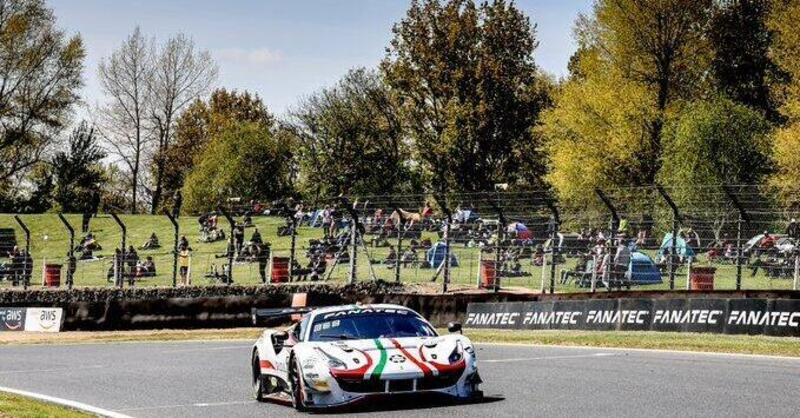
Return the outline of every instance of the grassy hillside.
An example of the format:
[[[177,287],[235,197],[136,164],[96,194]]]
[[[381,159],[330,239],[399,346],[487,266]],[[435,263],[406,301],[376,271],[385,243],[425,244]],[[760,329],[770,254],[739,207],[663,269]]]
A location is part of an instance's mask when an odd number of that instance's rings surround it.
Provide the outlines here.
[[[160,286],[172,284],[172,258],[173,228],[166,216],[138,215],[120,215],[127,228],[127,243],[139,248],[154,231],[161,241],[162,249],[139,252],[140,257],[153,256],[159,275],[138,282],[137,286]],[[34,272],[32,282],[41,284],[43,259],[48,263],[65,263],[68,246],[68,233],[55,214],[22,215],[31,232]],[[102,214],[92,219],[90,228],[104,249],[94,254],[105,258],[95,261],[79,261],[75,278],[75,286],[108,286],[106,275],[111,263],[111,256],[121,240],[121,230],[110,216]],[[213,280],[202,277],[214,265],[221,266],[227,262],[225,258],[216,258],[225,252],[225,242],[201,243],[197,217],[182,217],[180,221],[181,235],[185,235],[193,248],[191,267],[194,284],[211,284]],[[475,286],[478,272],[478,250],[460,245],[452,248],[461,265],[451,269],[451,282],[461,287]],[[277,229],[284,223],[282,219],[273,217],[255,217],[254,221],[264,240],[272,243],[273,255],[289,257],[290,237],[277,237]],[[542,282],[542,268],[530,265],[530,260],[524,260],[523,269],[530,272],[530,276],[504,279],[504,285],[538,289]],[[792,287],[791,280],[769,280],[760,272],[756,277],[750,277],[750,271],[744,270],[744,288],[756,289],[787,289]],[[358,276],[360,280],[368,280],[371,276],[368,259],[384,260],[389,248],[368,248],[369,256],[359,247]],[[234,267],[234,279],[237,283],[252,284],[260,282],[256,263],[237,263]],[[297,257],[302,266],[306,265],[305,251],[309,239],[322,237],[323,233],[319,228],[302,227],[297,238]],[[402,269],[401,280],[405,282],[429,282],[434,274],[434,270],[411,267]],[[717,274],[717,289],[731,289],[735,287],[735,267],[731,265],[720,265]],[[18,245],[24,245],[24,235],[10,214],[0,214],[0,228],[15,228]],[[375,276],[385,280],[394,280],[394,270],[383,264],[372,264]],[[335,268],[331,280],[342,281],[347,277],[347,264]],[[67,215],[68,220],[78,232],[76,239],[80,238],[81,215]],[[677,276],[677,288],[685,288],[685,272]],[[575,291],[579,289],[571,285],[558,285],[558,291]],[[245,240],[249,240],[255,228],[246,228]],[[573,268],[575,260],[568,260],[566,264],[558,268]],[[646,287],[649,289],[666,289],[666,284]],[[436,241],[433,232],[426,236]],[[549,270],[544,273],[549,284]],[[0,282],[0,287],[7,287],[8,283]],[[225,220],[219,224],[227,229]],[[439,276],[437,284],[443,280]]]

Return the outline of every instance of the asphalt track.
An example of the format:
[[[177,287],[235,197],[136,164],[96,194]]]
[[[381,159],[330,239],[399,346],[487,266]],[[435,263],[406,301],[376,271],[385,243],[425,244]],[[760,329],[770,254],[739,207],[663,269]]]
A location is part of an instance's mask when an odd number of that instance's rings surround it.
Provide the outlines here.
[[[383,403],[365,411],[350,411],[338,416],[367,415],[377,417],[532,417],[694,417],[717,416],[740,417],[797,417],[800,412],[800,359],[552,347],[494,346],[478,346],[479,363],[487,400],[479,404],[453,405],[407,400]],[[249,386],[249,342],[134,343],[57,346],[0,346],[0,386],[8,387],[76,401],[135,417],[239,417],[298,416],[290,407],[274,404],[260,404],[251,400]]]

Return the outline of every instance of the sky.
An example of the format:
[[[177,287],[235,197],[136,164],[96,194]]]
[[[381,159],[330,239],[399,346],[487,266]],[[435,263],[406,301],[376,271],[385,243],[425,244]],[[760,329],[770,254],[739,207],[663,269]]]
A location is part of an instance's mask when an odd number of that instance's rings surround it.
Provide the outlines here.
[[[406,0],[53,0],[47,0],[57,16],[59,27],[71,34],[79,33],[83,39],[87,52],[83,97],[89,108],[104,100],[97,79],[97,68],[100,61],[118,47],[138,24],[146,36],[164,40],[177,33],[183,33],[193,38],[198,48],[208,50],[217,61],[220,71],[218,86],[232,89],[253,91],[259,94],[272,112],[282,115],[301,98],[334,83],[352,67],[375,67],[384,56],[391,34],[392,25],[403,17],[409,4]],[[539,68],[557,76],[566,75],[568,59],[575,49],[572,33],[573,23],[579,12],[589,12],[592,0],[517,0],[517,5],[537,26],[538,49],[534,53]]]

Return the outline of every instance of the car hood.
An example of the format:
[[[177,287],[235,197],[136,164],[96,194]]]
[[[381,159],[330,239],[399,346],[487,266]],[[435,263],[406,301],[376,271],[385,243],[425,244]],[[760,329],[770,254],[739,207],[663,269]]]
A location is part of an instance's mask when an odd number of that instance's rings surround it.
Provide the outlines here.
[[[325,365],[333,377],[345,379],[396,379],[417,378],[462,372],[473,351],[468,339],[458,334],[436,337],[384,338],[365,340],[352,340],[328,342],[305,342],[303,352],[312,353],[316,363]],[[458,353],[450,359],[454,352]]]

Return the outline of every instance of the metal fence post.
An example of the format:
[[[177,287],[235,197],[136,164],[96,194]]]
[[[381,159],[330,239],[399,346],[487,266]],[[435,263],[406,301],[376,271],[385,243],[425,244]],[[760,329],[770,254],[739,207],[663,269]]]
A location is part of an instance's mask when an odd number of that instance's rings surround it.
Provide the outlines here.
[[[555,281],[557,261],[559,250],[558,245],[555,244],[558,237],[561,222],[559,212],[553,201],[548,201],[547,205],[552,214],[554,223],[553,231],[551,231],[551,240],[552,244],[550,274],[550,292],[552,295],[555,291]]]
[[[607,254],[609,258],[609,262],[604,266],[604,270],[601,279],[606,287],[607,291],[611,291],[611,283],[612,283],[610,271],[610,265],[613,261],[610,252],[609,243],[613,242],[613,236],[616,234],[620,224],[620,220],[616,208],[603,192],[600,188],[596,188],[595,192],[599,198],[609,211],[611,218],[611,229],[609,238],[603,248],[603,253],[600,261],[605,260]]]
[[[117,265],[115,276],[115,282],[116,286],[122,288],[124,284],[125,267],[127,259],[126,241],[127,235],[127,230],[125,225],[116,213],[112,212],[111,215],[120,228],[122,234],[121,238],[120,259],[115,261]],[[130,279],[132,285],[133,280],[132,275]]]
[[[68,222],[61,212],[57,215],[61,221],[65,226],[69,233],[69,248],[67,253],[68,261],[68,266],[66,276],[66,280],[68,289],[72,289],[74,281],[73,272],[73,268],[75,264],[74,255],[74,236],[75,234],[74,229],[69,222]]]
[[[17,214],[14,218],[25,234],[25,238],[26,242],[25,246],[26,250],[26,255],[23,259],[23,287],[26,291],[30,283],[30,275],[26,272],[28,272],[28,265],[27,265],[29,257],[32,261],[32,256],[30,251],[30,231],[26,225]],[[31,275],[33,266],[31,264]]]
[[[794,273],[793,290],[798,290],[798,286],[800,279],[800,251],[795,250],[795,258]]]
[[[291,232],[290,249],[290,258],[288,272],[289,270],[289,280],[290,282],[294,280],[294,268],[296,257],[296,241],[297,233],[298,221],[297,217],[293,215],[291,219],[292,228]]]
[[[173,260],[172,277],[172,286],[175,287],[177,286],[177,269],[178,259],[179,229],[179,225],[177,221],[173,215],[165,208],[163,210],[163,214],[168,217],[173,226],[174,230]]]
[[[226,284],[229,285],[233,283],[233,265],[234,253],[236,250],[234,239],[234,230],[236,226],[235,221],[227,210],[225,210],[223,206],[219,205],[217,209],[222,213],[229,223],[230,227],[230,234],[229,238],[230,242],[229,251],[227,251],[228,265],[228,274],[226,278]]]
[[[736,278],[736,290],[741,290],[742,276],[742,263],[743,259],[742,244],[742,226],[744,222],[749,224],[750,220],[748,213],[736,197],[732,190],[727,186],[723,185],[722,187],[727,197],[738,211],[737,229],[736,258],[737,277]]]
[[[405,224],[404,220],[402,216],[398,216],[398,225],[392,225],[397,228],[397,242],[396,247],[397,261],[394,268],[395,282],[400,284],[401,278],[401,266],[400,262],[402,251],[402,244],[403,228]],[[399,207],[393,202],[389,204],[394,213],[400,214]]]
[[[670,290],[675,290],[675,275],[677,268],[673,259],[676,257],[677,247],[677,239],[679,224],[683,220],[677,206],[671,198],[663,188],[661,185],[655,185],[656,189],[668,205],[672,212],[672,235],[670,255],[668,262],[669,274],[669,282]]]

